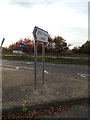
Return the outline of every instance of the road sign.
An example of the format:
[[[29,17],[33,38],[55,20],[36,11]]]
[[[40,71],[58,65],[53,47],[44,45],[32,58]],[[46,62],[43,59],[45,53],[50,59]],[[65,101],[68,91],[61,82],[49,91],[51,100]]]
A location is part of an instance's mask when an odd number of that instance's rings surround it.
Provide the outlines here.
[[[19,46],[20,48],[24,48],[24,44],[22,43],[20,43]]]
[[[34,88],[36,88],[36,84],[37,74],[37,41],[42,42],[43,42],[43,50],[42,50],[43,52],[42,56],[43,55],[42,63],[43,61],[42,68],[42,82],[44,85],[44,69],[45,55],[45,43],[49,42],[48,41],[48,32],[42,29],[35,26],[33,31],[33,35],[35,40],[35,44],[34,51],[35,49],[34,53],[35,55],[34,59],[35,57],[34,62],[35,60],[34,65]]]
[[[42,29],[35,26],[33,31],[33,35],[35,40],[38,41],[47,43],[48,41],[48,32]]]

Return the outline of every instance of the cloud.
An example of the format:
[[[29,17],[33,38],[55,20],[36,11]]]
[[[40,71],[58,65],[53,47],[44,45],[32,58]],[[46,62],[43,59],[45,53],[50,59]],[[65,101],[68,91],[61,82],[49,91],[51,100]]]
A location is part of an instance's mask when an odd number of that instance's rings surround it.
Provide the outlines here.
[[[27,8],[28,7],[32,7],[34,5],[32,3],[24,2],[15,2],[11,4],[13,4],[23,6]]]
[[[2,2],[0,1],[0,24],[0,38],[1,40],[4,36],[6,39],[4,45],[7,46],[19,40],[21,38],[19,37],[24,38],[30,36],[31,39],[33,37],[32,33],[34,26],[37,26],[47,31],[52,35],[60,35],[65,39],[66,39],[68,43],[73,43],[78,42],[77,41],[81,43],[81,44],[87,40],[87,30],[88,24],[87,11],[86,13],[87,7],[87,3],[83,4],[82,2],[80,3],[79,3],[81,0],[79,0],[78,4],[77,3],[72,1],[73,0],[67,0],[69,2],[67,3],[65,2],[66,0],[26,0],[2,0]],[[83,13],[84,10],[84,15]],[[83,1],[85,0],[82,0]],[[26,8],[28,9],[25,9]]]
[[[88,3],[88,40],[90,40],[90,0]]]
[[[23,7],[28,8],[38,5],[42,4],[49,5],[57,2],[60,3],[67,3],[65,4],[70,3],[68,4],[72,3],[82,3],[80,2],[84,3],[89,1],[87,0],[9,0],[9,3],[13,5],[18,5]],[[79,4],[77,4],[77,5],[78,5]]]
[[[12,0],[14,1],[10,0],[9,1],[9,3],[13,5],[17,5],[27,8],[29,8],[37,5],[44,4],[48,5],[53,3],[55,1],[53,0]],[[57,1],[59,0],[55,0]]]

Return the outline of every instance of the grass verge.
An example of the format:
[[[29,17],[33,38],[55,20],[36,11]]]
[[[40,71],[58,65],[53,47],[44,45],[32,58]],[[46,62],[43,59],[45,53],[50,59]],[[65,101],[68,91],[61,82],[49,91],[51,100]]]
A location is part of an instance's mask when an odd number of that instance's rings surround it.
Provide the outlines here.
[[[74,57],[51,57],[45,56],[45,62],[48,63],[61,64],[72,64],[85,65],[89,65],[90,67],[90,58],[86,58]],[[34,56],[26,55],[25,56],[19,55],[2,55],[2,59],[12,60],[16,60],[27,61],[34,62]],[[42,56],[37,56],[37,60],[38,62],[42,62]]]

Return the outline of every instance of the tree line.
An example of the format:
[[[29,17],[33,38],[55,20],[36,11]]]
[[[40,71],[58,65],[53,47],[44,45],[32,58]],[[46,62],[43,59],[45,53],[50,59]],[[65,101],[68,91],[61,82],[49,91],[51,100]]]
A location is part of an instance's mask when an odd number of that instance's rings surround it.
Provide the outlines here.
[[[83,53],[90,54],[90,41],[85,41],[87,42],[80,47],[75,47],[71,50],[70,51],[69,46],[64,38],[60,36],[56,36],[53,38],[49,35],[48,39],[48,43],[45,43],[45,52],[48,54],[58,55],[63,54],[78,53]],[[2,50],[3,53],[12,53],[14,49],[15,50],[21,50],[19,46],[20,43],[23,43],[24,45],[24,49],[23,47],[22,51],[29,54],[33,54],[34,52],[34,40],[33,40],[29,38],[25,38],[23,39],[17,40],[19,41],[10,45],[8,46],[10,47],[3,47]],[[37,51],[38,53],[42,53],[42,42],[37,42]]]
[[[72,50],[73,53],[79,53],[90,54],[90,41],[85,41],[87,42],[82,45],[83,46],[78,47],[74,47]]]

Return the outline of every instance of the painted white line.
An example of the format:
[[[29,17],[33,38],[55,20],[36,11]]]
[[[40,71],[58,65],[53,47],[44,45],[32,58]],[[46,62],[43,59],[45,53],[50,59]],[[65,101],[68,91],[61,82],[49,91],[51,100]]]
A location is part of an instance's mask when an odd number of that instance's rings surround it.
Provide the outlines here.
[[[26,64],[33,64],[33,62],[26,62]]]
[[[88,77],[89,75],[90,77],[90,75],[86,74],[82,74]]]
[[[44,73],[48,73],[45,69]]]
[[[28,69],[33,69],[35,68],[23,67],[21,68]]]
[[[24,69],[22,68],[26,69],[30,69],[30,70],[35,68],[23,67],[16,66],[8,65],[2,65],[5,67],[9,67],[17,69]]]
[[[2,65],[5,67],[12,67],[16,68],[18,66],[6,65]]]
[[[54,65],[56,64],[51,64]]]
[[[19,69],[21,67],[16,67],[16,69]]]
[[[86,74],[78,73],[76,74],[79,75],[84,78],[87,78],[89,75],[90,77],[90,75]]]
[[[86,78],[88,78],[86,76],[82,75],[81,76],[81,77]]]

